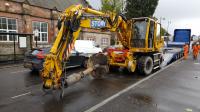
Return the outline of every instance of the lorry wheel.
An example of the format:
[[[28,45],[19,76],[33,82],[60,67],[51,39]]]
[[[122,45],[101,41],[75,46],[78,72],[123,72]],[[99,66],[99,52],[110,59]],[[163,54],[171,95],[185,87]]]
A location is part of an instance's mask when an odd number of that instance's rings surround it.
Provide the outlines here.
[[[138,69],[141,74],[148,75],[152,72],[153,68],[153,61],[151,57],[149,56],[144,56],[140,58],[139,57],[138,64]]]
[[[163,67],[162,64],[164,61],[164,59],[162,55],[159,62],[159,66],[158,64],[159,68],[160,69]]]

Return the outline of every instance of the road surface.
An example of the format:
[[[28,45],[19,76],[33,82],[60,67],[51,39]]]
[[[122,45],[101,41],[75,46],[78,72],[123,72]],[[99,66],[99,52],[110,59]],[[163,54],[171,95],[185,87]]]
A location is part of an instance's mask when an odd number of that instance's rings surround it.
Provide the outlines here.
[[[104,78],[100,80],[95,80],[88,77],[84,79],[76,84],[70,87],[65,89],[65,95],[63,100],[60,100],[58,92],[53,92],[49,94],[44,94],[41,88],[41,81],[39,75],[35,72],[30,72],[30,70],[26,69],[21,66],[17,66],[0,69],[0,90],[1,88],[0,97],[0,112],[70,112],[116,112],[186,112],[200,112],[200,93],[200,65],[199,61],[193,61],[191,57],[187,60],[181,60],[174,63],[167,67],[151,75],[146,77],[135,74],[118,72],[116,71],[109,74]],[[82,68],[76,68],[68,70],[68,74],[69,74],[83,70]]]
[[[1,92],[0,93],[0,112],[57,112],[79,112],[84,111],[97,104],[103,100],[109,97],[141,79],[145,77],[135,74],[126,73],[118,72],[113,72],[110,74],[106,75],[106,77],[100,80],[95,80],[90,77],[88,77],[70,87],[65,89],[65,95],[63,100],[59,100],[59,92],[53,92],[49,94],[44,94],[41,88],[41,80],[37,72],[32,72],[28,69],[26,69],[21,65],[10,66],[0,68],[0,83],[1,81],[0,88]],[[79,71],[84,69],[81,68],[68,69],[68,74]]]
[[[152,112],[200,112],[200,58],[198,61],[194,61],[191,57],[187,60],[183,60],[173,64],[167,68],[158,72],[158,73],[152,75],[146,78],[141,81],[136,85],[132,85],[128,88],[106,99],[102,102],[88,109],[88,111],[94,110],[96,112]]]

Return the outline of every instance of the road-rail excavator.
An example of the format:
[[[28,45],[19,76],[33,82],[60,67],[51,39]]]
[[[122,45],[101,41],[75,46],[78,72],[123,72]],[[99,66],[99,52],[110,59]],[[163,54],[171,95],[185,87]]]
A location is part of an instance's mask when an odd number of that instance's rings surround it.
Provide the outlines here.
[[[163,40],[160,35],[160,24],[154,19],[146,17],[134,18],[127,20],[125,16],[112,13],[105,13],[89,8],[85,8],[81,5],[72,5],[65,10],[60,16],[60,18],[58,21],[58,27],[59,31],[57,35],[56,39],[51,49],[49,54],[46,56],[43,69],[41,72],[41,76],[43,81],[43,89],[46,90],[53,89],[57,89],[61,90],[61,98],[64,94],[64,88],[73,84],[77,82],[89,74],[95,78],[100,78],[104,74],[109,73],[109,67],[120,67],[127,68],[131,72],[135,72],[136,68],[142,74],[147,75],[151,73],[153,69],[160,67],[162,60],[162,54],[161,50],[163,45]],[[65,63],[69,57],[70,53],[74,46],[74,44],[77,39],[82,28],[91,28],[91,20],[102,20],[106,22],[106,26],[100,29],[102,31],[107,31],[116,32],[119,40],[122,46],[121,48],[116,48],[108,49],[107,54],[99,53],[91,56],[89,60],[87,69],[79,73],[75,73],[68,76],[66,76],[66,67]]]

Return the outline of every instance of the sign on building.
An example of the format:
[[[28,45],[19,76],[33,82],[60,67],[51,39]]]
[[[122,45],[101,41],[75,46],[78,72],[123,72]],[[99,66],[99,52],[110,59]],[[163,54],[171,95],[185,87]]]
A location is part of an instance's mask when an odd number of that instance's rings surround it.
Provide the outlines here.
[[[27,42],[26,37],[19,37],[19,48],[27,48]]]
[[[106,22],[102,20],[91,20],[91,28],[102,28],[106,26]]]

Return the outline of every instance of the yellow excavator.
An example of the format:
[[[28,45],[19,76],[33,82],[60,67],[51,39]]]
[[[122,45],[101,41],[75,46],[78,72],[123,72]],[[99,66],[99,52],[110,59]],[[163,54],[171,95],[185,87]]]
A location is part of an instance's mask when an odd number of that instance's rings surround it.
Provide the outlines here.
[[[59,31],[57,35],[56,39],[51,49],[49,54],[46,56],[41,75],[43,82],[43,90],[56,89],[61,89],[61,98],[64,94],[64,88],[73,84],[77,82],[89,74],[95,78],[100,78],[104,74],[109,73],[109,67],[120,67],[127,68],[131,72],[135,72],[136,68],[141,73],[147,75],[151,73],[153,69],[160,67],[162,60],[162,56],[161,49],[163,45],[163,40],[160,35],[160,24],[156,20],[147,17],[135,18],[128,20],[122,15],[111,13],[105,13],[95,10],[89,8],[85,8],[81,5],[72,5],[65,10],[60,16],[60,18],[58,21],[58,27]],[[112,48],[108,49],[107,54],[99,53],[91,56],[88,62],[88,68],[80,73],[76,73],[66,76],[66,65],[65,63],[69,57],[70,53],[74,46],[74,44],[77,39],[82,28],[92,28],[90,22],[94,20],[102,20],[106,22],[106,25],[99,30],[103,31],[107,31],[116,32],[119,40],[122,46],[121,48]]]

